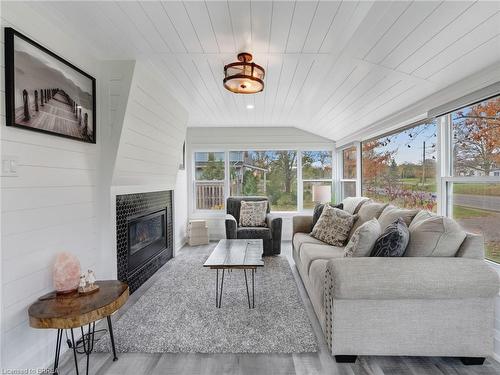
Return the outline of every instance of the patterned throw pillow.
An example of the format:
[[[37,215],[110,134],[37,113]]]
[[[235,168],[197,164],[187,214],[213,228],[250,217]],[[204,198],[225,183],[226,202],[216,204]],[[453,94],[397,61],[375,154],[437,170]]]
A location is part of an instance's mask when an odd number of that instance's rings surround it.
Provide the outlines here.
[[[313,213],[312,227],[314,227],[321,215],[325,206],[326,205],[330,205],[330,203],[323,203],[319,204],[318,202],[315,207]],[[343,204],[341,203],[333,207],[343,210]]]
[[[389,225],[377,240],[370,255],[372,257],[400,257],[404,255],[410,236],[408,228],[402,218],[398,218],[396,221]]]
[[[381,234],[381,227],[377,219],[373,218],[360,226],[355,230],[348,243],[345,248],[344,257],[365,257],[370,256],[372,250],[377,240]]]
[[[353,224],[357,218],[357,215],[352,215],[342,210],[326,205],[318,221],[310,234],[315,238],[334,246],[343,246],[348,237],[348,235]]]
[[[241,201],[239,223],[240,227],[266,227],[266,218],[268,202],[266,201]]]

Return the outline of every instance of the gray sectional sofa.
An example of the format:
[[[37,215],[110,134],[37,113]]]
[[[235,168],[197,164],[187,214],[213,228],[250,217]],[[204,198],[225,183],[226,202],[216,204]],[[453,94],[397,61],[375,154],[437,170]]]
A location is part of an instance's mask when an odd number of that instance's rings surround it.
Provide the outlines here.
[[[354,362],[357,355],[448,356],[460,357],[465,364],[482,364],[485,357],[492,353],[494,328],[494,300],[499,291],[499,281],[497,273],[484,262],[484,241],[482,236],[463,232],[465,238],[451,256],[441,256],[437,245],[430,256],[409,256],[390,258],[364,257],[344,257],[344,248],[331,246],[311,237],[313,216],[296,216],[293,220],[293,256],[296,266],[306,288],[332,354],[338,362]],[[353,214],[359,212],[368,199],[357,197],[344,200],[344,209]],[[425,245],[426,236],[419,245]],[[427,237],[430,242],[433,233]]]

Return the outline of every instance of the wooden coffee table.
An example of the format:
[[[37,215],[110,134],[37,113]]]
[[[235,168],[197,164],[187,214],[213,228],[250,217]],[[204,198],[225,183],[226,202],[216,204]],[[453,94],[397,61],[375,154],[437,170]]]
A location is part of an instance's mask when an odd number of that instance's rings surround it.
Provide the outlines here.
[[[254,276],[255,272],[258,267],[263,267],[264,263],[262,259],[263,249],[263,239],[222,239],[218,244],[209,257],[203,266],[216,270],[216,307],[221,308],[223,291],[224,277],[225,270],[242,269],[244,273],[248,304],[249,308],[255,308],[255,299]],[[250,296],[246,270],[251,270],[252,288],[252,304],[250,301]],[[219,270],[222,270],[222,274],[219,293]]]

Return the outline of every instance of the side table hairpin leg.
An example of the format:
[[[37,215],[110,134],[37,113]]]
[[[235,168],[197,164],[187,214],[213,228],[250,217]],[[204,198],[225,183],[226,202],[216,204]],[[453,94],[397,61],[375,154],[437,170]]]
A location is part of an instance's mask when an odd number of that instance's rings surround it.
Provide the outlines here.
[[[62,338],[63,334],[63,330],[58,328],[57,333],[56,347],[54,363],[53,372],[56,375],[58,375],[58,368],[59,358],[61,346]]]
[[[116,354],[116,351],[114,337],[111,319],[111,315],[107,316],[108,327],[110,335],[110,339],[112,347],[113,355],[113,361],[119,360]]]

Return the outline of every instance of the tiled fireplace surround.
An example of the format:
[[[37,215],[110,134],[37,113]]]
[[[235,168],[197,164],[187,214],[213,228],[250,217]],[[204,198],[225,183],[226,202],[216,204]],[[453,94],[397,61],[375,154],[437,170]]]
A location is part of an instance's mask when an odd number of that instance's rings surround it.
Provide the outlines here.
[[[173,192],[170,190],[153,192],[128,194],[116,196],[116,227],[117,271],[118,279],[129,284],[130,290],[132,293],[149,278],[173,256],[173,222],[174,218],[173,207]],[[167,240],[167,248],[155,256],[130,274],[128,270],[128,218],[138,215],[165,209],[167,209],[167,226],[166,230]]]

